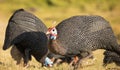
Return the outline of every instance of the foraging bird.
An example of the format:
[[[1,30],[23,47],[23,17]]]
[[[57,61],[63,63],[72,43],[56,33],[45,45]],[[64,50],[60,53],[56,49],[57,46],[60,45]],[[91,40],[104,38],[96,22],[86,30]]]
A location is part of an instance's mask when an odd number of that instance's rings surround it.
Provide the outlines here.
[[[14,12],[14,13],[9,20],[6,30],[5,38],[3,48],[3,50],[9,49],[8,48],[13,45],[19,50],[20,54],[21,53],[24,60],[24,66],[27,66],[28,62],[28,61],[32,59],[31,56],[33,56],[37,61],[42,63],[43,65],[46,56],[48,52],[48,47],[47,49],[48,44],[48,40],[46,34],[45,34],[47,30],[47,28],[43,22],[34,15],[28,12],[23,9],[20,9]]]
[[[119,55],[114,52],[109,51],[105,51],[104,53],[103,66],[107,66],[107,64],[114,63],[119,66],[120,66],[120,55]]]
[[[84,58],[88,58],[91,57],[92,50],[93,51],[99,49],[103,49],[114,52],[118,54],[120,54],[120,48],[117,42],[116,37],[115,37],[112,29],[108,21],[106,21],[103,17],[99,16],[75,16],[71,17],[67,19],[66,19],[61,22],[55,27],[49,28],[47,32],[47,33],[49,36],[49,47],[50,51],[56,54],[62,55],[66,57],[75,57],[74,60],[75,59],[78,59],[73,62],[79,62]],[[77,67],[79,66],[75,67],[75,68],[79,68]],[[76,55],[78,57],[76,58]],[[79,65],[77,63],[75,64]]]

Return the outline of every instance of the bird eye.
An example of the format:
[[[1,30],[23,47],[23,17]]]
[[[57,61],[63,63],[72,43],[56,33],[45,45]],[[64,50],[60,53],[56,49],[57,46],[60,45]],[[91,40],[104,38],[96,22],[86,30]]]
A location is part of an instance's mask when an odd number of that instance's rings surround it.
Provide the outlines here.
[[[53,31],[55,31],[54,28]]]

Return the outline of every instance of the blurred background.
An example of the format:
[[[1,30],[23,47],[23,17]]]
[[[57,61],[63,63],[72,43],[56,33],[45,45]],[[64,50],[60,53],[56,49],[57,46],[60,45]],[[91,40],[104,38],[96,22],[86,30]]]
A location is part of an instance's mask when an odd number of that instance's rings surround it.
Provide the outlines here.
[[[47,27],[48,27],[52,26],[54,21],[56,21],[58,23],[67,18],[72,17],[70,16],[81,15],[98,15],[103,17],[108,21],[109,21],[112,27],[116,37],[117,37],[119,44],[120,42],[120,4],[120,0],[0,0],[0,54],[0,69],[5,70],[10,70],[17,69],[13,66],[15,65],[14,60],[12,60],[9,52],[11,51],[7,50],[9,51],[4,51],[2,50],[2,46],[4,41],[5,31],[9,19],[15,10],[22,8],[30,12],[35,15],[45,23]],[[98,64],[92,67],[88,67],[88,70],[97,70],[95,69],[102,70],[108,70],[111,66],[117,68],[114,65],[108,66],[108,68],[106,69],[102,67],[102,59],[100,59],[95,63]],[[103,58],[102,52],[98,51],[97,50],[97,54],[95,51],[95,54],[96,58]],[[58,69],[63,67],[63,70],[65,65],[58,68]],[[87,68],[83,68],[83,70],[87,70]],[[97,56],[99,54],[102,56]],[[18,70],[20,69],[18,66]],[[51,69],[52,70],[55,68]],[[34,68],[32,69],[34,70]],[[36,62],[35,63],[36,65]],[[98,66],[100,67],[97,67]]]

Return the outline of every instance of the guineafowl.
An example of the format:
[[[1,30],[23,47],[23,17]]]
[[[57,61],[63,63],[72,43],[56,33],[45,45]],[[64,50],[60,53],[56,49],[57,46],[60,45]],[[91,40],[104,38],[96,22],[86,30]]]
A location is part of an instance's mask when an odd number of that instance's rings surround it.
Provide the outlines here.
[[[3,48],[3,50],[9,49],[8,48],[13,45],[19,50],[20,54],[21,53],[24,60],[24,66],[27,66],[29,60],[31,60],[31,56],[35,56],[33,57],[39,62],[44,63],[45,58],[48,52],[48,46],[47,48],[48,43],[48,39],[45,33],[46,33],[47,29],[47,28],[43,22],[34,15],[28,12],[23,9],[20,9],[14,12],[14,13],[9,20],[6,30],[5,38]]]
[[[107,66],[107,64],[114,63],[119,66],[120,66],[120,55],[119,55],[114,52],[110,51],[105,51],[104,53],[103,66]]]
[[[77,62],[79,62],[75,64],[79,65],[77,64],[80,63],[82,59],[86,58],[91,57],[92,51],[99,49],[103,49],[114,52],[118,54],[120,54],[120,48],[117,42],[116,38],[110,25],[108,21],[106,21],[103,17],[95,15],[94,17],[94,15],[88,16],[82,15],[84,16],[74,16],[66,19],[59,23],[57,26],[49,28],[47,32],[47,34],[49,37],[49,47],[50,51],[56,54],[62,55],[68,57],[75,57],[76,60],[77,58]],[[75,66],[75,69],[79,67],[77,66]],[[77,56],[79,57],[76,58],[76,56]]]

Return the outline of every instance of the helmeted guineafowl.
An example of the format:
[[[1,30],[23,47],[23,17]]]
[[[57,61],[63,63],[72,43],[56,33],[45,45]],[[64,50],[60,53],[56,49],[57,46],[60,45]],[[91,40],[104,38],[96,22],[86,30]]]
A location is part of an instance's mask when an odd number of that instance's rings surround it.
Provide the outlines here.
[[[49,47],[50,51],[56,54],[58,54],[68,57],[74,56],[78,56],[79,58],[80,59],[76,58],[76,57],[74,58],[78,60],[77,61],[84,58],[89,56],[90,57],[91,52],[98,49],[103,49],[108,50],[114,52],[118,54],[120,54],[120,48],[117,42],[116,37],[115,37],[112,29],[108,21],[106,21],[103,17],[99,16],[86,16],[82,15],[84,16],[74,16],[64,20],[61,22],[55,27],[53,27],[48,29],[47,33],[49,36]]]
[[[108,65],[106,64],[114,63],[119,66],[120,66],[120,55],[116,54],[115,52],[109,51],[105,51],[104,54],[103,65],[106,66]]]
[[[47,49],[48,41],[46,34],[45,34],[47,30],[47,28],[43,22],[34,15],[28,12],[23,9],[20,9],[16,11],[15,12],[11,17],[9,20],[6,30],[5,38],[3,48],[3,50],[9,49],[8,48],[13,45],[19,50],[23,57],[24,61],[24,62],[25,67],[30,59],[31,61],[31,56],[35,56],[33,57],[39,62],[44,63],[44,60],[48,52],[48,47]]]

